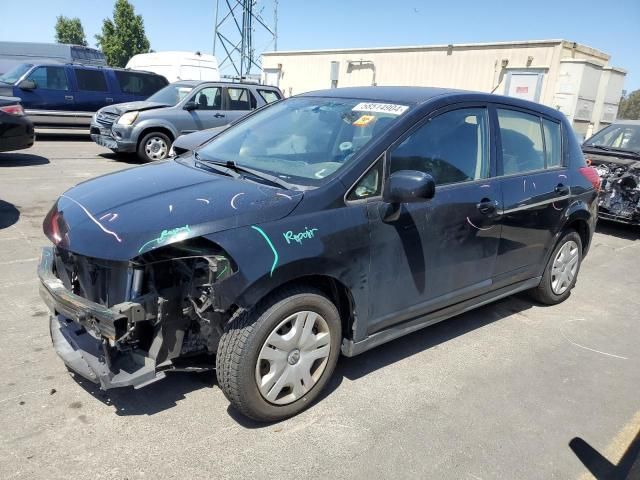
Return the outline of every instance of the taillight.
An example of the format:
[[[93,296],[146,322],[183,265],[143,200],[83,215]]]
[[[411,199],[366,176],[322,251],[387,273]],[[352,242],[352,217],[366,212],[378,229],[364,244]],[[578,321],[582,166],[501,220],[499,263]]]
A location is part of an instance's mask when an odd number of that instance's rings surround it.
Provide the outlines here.
[[[24,115],[24,111],[21,105],[16,105],[0,106],[0,111],[11,115],[20,116]]]
[[[579,167],[579,172],[591,183],[596,190],[600,191],[601,182],[600,178],[595,168],[589,166]]]

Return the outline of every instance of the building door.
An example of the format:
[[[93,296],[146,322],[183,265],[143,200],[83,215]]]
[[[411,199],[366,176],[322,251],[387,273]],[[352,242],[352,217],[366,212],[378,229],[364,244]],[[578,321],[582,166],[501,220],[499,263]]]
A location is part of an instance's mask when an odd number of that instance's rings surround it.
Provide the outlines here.
[[[542,83],[544,77],[544,73],[527,71],[511,71],[507,73],[505,88],[505,95],[530,101],[539,102],[541,93]]]

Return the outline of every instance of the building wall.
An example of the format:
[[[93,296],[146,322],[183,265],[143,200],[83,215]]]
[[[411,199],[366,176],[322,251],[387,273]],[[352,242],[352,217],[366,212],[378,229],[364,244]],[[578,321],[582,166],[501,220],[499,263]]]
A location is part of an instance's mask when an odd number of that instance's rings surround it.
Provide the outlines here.
[[[270,52],[263,54],[262,61],[265,80],[280,87],[286,97],[310,91],[338,87],[377,85],[397,85],[441,87],[519,95],[509,85],[510,79],[519,78],[522,83],[527,75],[534,74],[539,76],[540,84],[536,91],[535,101],[560,109],[573,121],[577,113],[576,125],[582,135],[598,126],[603,115],[616,111],[621,94],[624,71],[615,68],[613,74],[603,74],[610,56],[587,46],[561,40],[544,41],[404,47],[310,51]],[[338,64],[337,83],[332,76],[332,61]],[[520,87],[524,91],[529,88],[528,96],[532,94],[530,87]]]

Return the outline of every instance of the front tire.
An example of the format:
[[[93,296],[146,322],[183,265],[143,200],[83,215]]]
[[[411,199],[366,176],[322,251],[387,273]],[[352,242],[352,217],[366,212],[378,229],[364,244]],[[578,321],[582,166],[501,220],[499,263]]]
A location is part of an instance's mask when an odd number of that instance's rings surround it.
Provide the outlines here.
[[[161,132],[151,132],[144,136],[138,145],[137,154],[140,159],[145,162],[150,162],[164,160],[169,157],[168,156],[172,143],[171,139],[165,134]]]
[[[315,289],[286,289],[266,303],[259,304],[253,309],[237,315],[227,326],[219,344],[216,362],[218,382],[225,395],[237,410],[254,420],[268,422],[282,420],[298,413],[310,406],[319,395],[334,371],[339,356],[342,337],[340,317],[336,306],[323,294]]]
[[[554,305],[562,302],[567,299],[576,283],[582,259],[582,241],[580,235],[574,230],[568,230],[562,235],[549,259],[539,286],[530,291],[532,297],[541,303],[549,305]]]

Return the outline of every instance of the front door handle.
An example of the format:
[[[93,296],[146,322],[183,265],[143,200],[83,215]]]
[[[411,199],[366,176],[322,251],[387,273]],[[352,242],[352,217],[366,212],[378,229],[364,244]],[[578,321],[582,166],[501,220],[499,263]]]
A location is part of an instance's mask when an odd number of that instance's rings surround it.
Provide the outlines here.
[[[74,97],[69,95],[66,95],[65,98],[65,100],[69,101],[73,101],[74,99]]]
[[[563,196],[568,195],[570,194],[570,190],[569,186],[566,186],[561,183],[555,187],[555,192],[560,195]]]
[[[109,97],[108,97],[105,99],[107,103],[113,103],[113,98]]]
[[[483,198],[476,206],[479,212],[484,215],[488,215],[493,214],[496,210],[496,203],[488,198]]]
[[[225,116],[226,115],[219,113],[217,113],[213,116],[216,118],[224,118]]]

